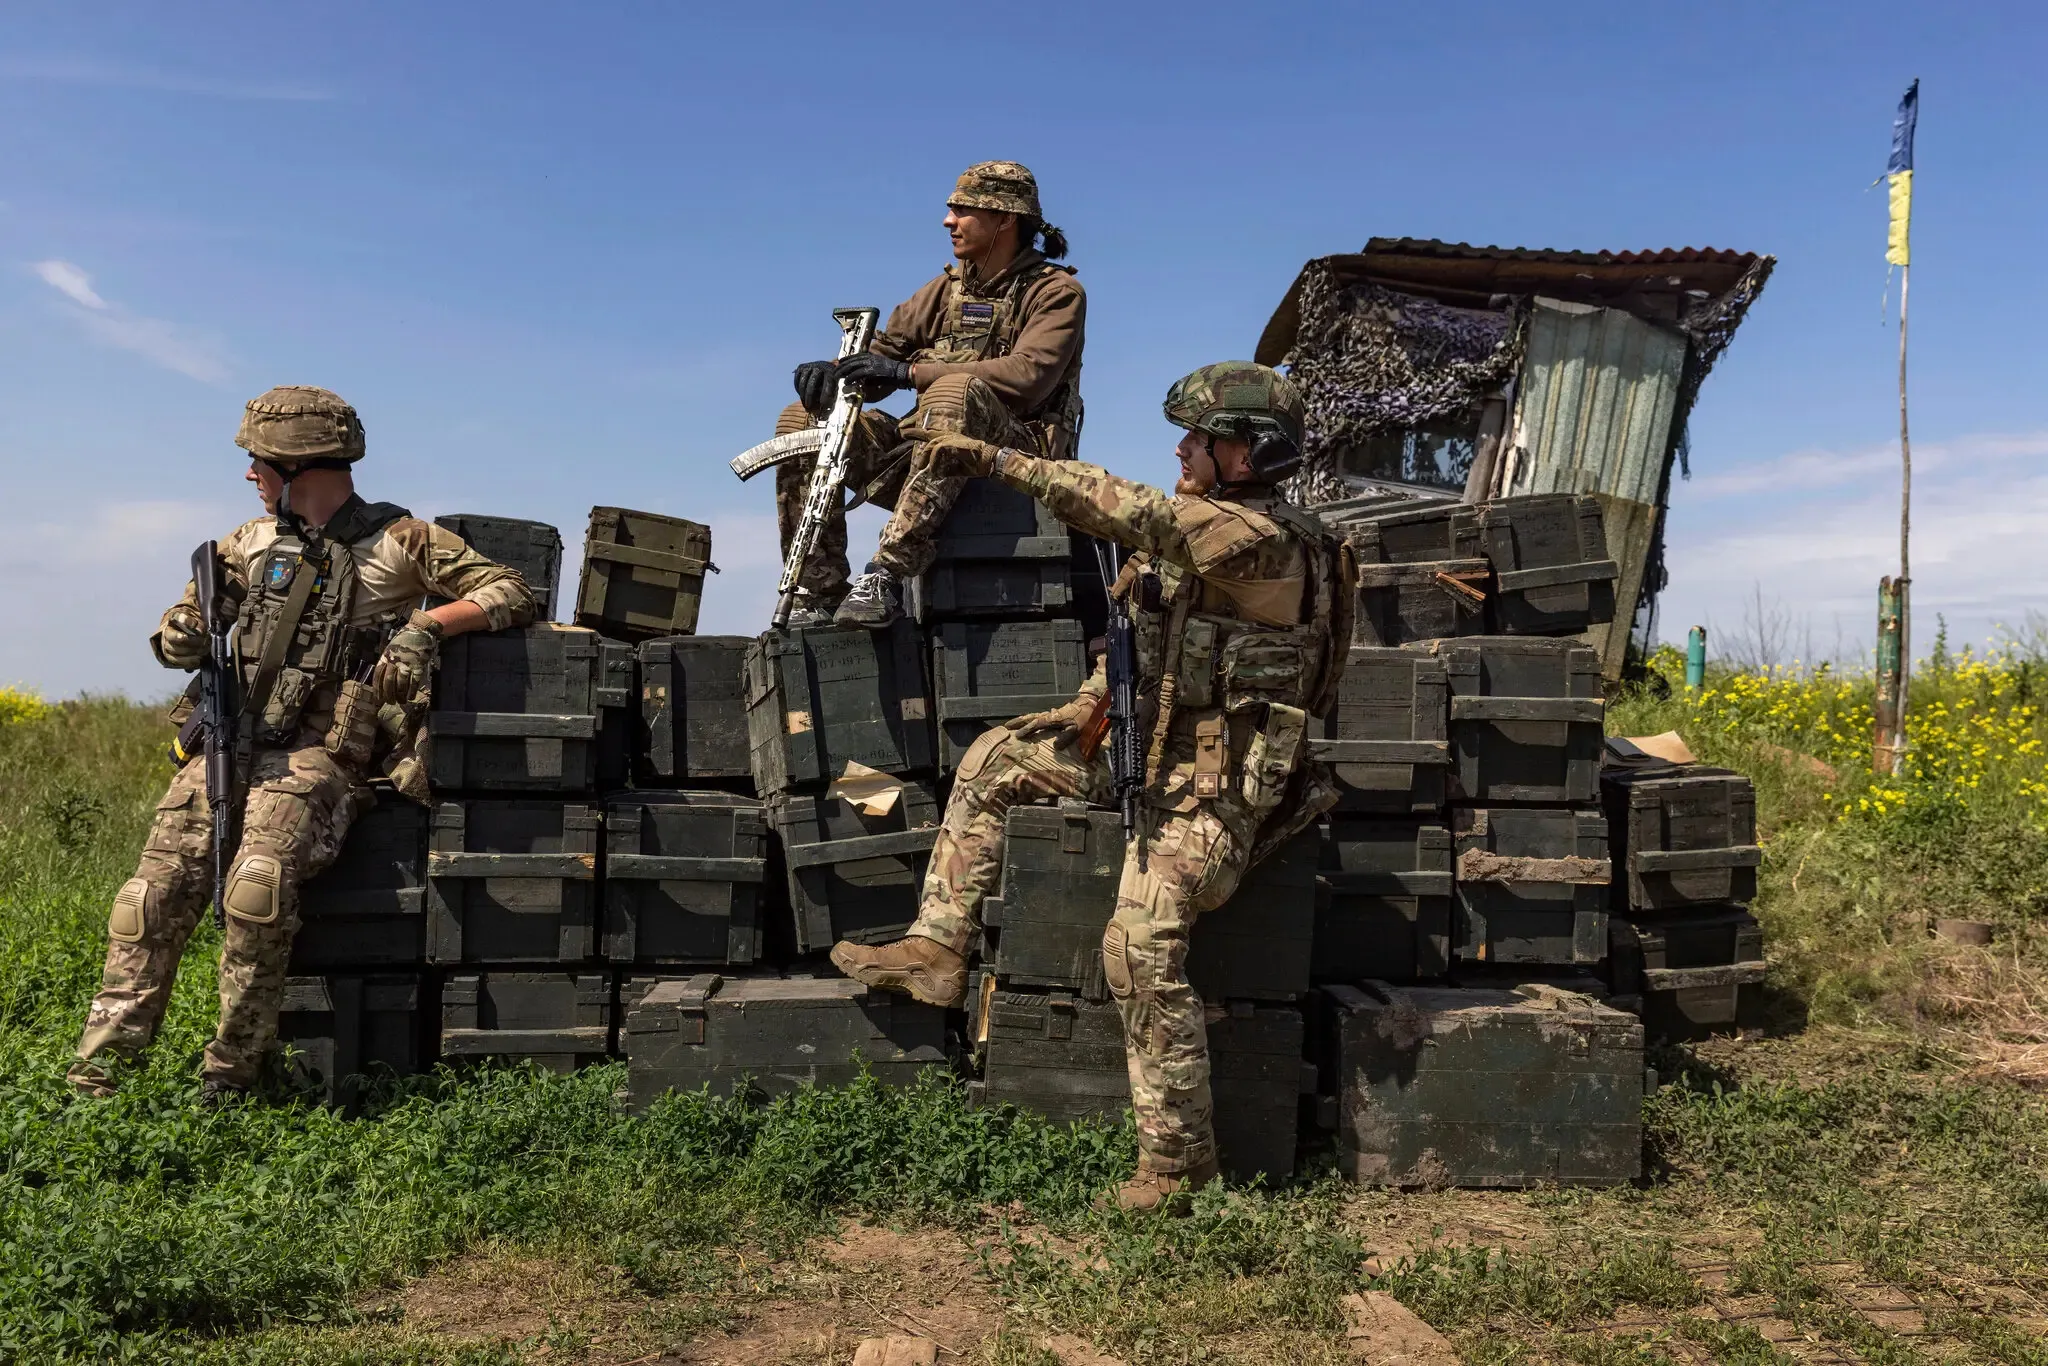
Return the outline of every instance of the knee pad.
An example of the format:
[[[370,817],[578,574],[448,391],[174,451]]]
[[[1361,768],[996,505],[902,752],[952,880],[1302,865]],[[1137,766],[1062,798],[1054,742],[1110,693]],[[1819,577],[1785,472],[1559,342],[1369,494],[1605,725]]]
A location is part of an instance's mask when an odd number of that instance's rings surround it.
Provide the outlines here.
[[[1129,935],[1125,926],[1113,919],[1104,931],[1101,950],[1106,984],[1114,997],[1120,1001],[1130,999],[1138,986],[1138,976],[1129,952]]]
[[[277,922],[280,910],[283,867],[280,859],[273,854],[250,854],[238,860],[227,882],[223,908],[226,913],[250,924],[267,925]]]
[[[947,374],[937,378],[919,395],[916,410],[916,425],[923,431],[961,432],[965,429],[967,416],[973,399],[972,386],[979,384],[986,389],[986,383],[971,375]]]
[[[143,939],[156,915],[158,896],[156,886],[140,876],[129,879],[119,890],[114,900],[109,922],[109,931],[111,939],[125,943],[137,943]]]

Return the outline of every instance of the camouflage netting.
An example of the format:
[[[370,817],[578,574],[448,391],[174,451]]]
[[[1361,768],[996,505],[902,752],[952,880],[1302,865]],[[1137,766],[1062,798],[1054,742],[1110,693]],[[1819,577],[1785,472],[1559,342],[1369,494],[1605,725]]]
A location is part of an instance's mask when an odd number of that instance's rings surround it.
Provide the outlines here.
[[[1317,264],[1305,275],[1300,300],[1300,322],[1286,364],[1306,397],[1307,415],[1303,470],[1287,487],[1296,501],[1309,505],[1347,495],[1338,474],[1337,457],[1374,434],[1418,427],[1461,412],[1514,376],[1522,359],[1529,308],[1526,299],[1497,310],[1454,307],[1368,283],[1340,286],[1327,266]]]

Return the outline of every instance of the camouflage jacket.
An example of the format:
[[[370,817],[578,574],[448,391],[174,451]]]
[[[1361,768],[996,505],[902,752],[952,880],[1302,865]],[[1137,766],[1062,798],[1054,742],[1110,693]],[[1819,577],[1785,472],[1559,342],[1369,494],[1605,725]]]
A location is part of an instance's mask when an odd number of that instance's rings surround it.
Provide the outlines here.
[[[453,533],[387,505],[368,505],[353,496],[326,524],[328,555],[346,554],[348,572],[335,572],[336,613],[347,603],[346,621],[323,626],[326,617],[310,612],[302,619],[308,624],[282,658],[290,664],[301,664],[300,647],[339,629],[348,648],[323,652],[324,665],[305,663],[286,706],[283,687],[272,693],[276,714],[249,718],[265,727],[250,738],[260,744],[316,743],[331,722],[343,677],[333,669],[337,661],[350,670],[373,659],[380,642],[430,594],[473,603],[484,612],[489,630],[523,626],[534,618],[537,603],[518,572],[484,557]],[[261,517],[245,523],[219,542],[224,596],[243,608],[236,647],[246,676],[257,669],[255,642],[242,638],[251,628],[252,584],[285,533],[276,517]],[[426,801],[424,720],[429,698],[424,690],[409,705],[388,704],[378,718],[384,733],[380,771],[414,799]],[[189,581],[178,603],[164,614],[197,608],[197,587]],[[181,723],[195,695],[190,689],[171,717]],[[163,662],[161,624],[149,643],[159,662]]]
[[[964,264],[950,266],[892,311],[885,327],[871,343],[875,352],[916,363],[923,384],[944,374],[965,373],[984,380],[1016,417],[1029,420],[1051,409],[1067,389],[1077,389],[1084,339],[1086,292],[1069,268],[1050,263],[1036,251],[1024,251],[993,279],[980,282]]]
[[[529,624],[537,608],[532,594],[518,572],[484,557],[451,531],[406,514],[386,523],[378,532],[346,547],[356,567],[357,587],[349,624],[358,626],[403,619],[429,594],[472,602],[485,612],[491,631]],[[247,521],[219,542],[226,592],[238,602],[247,592],[251,575],[279,535],[278,519],[266,516]],[[188,581],[178,603],[164,613],[197,606],[196,586]],[[161,664],[161,624],[150,640],[152,650]]]
[[[1309,515],[1271,497],[1172,496],[1085,463],[1051,461],[1014,453],[1005,457],[1000,478],[1044,501],[1064,523],[1134,550],[1112,592],[1131,608],[1138,638],[1142,729],[1149,735],[1148,801],[1175,811],[1229,794],[1254,826],[1267,827],[1310,806],[1309,819],[1328,803],[1294,780],[1306,757],[1306,720],[1332,705],[1346,655],[1355,572],[1341,545]],[[1083,690],[1098,694],[1104,685],[1100,669]]]

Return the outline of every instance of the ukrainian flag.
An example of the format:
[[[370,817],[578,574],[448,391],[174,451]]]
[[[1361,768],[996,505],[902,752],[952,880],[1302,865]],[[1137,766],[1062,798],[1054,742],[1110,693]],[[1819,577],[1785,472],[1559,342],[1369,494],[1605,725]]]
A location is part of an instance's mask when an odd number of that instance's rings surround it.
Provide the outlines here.
[[[1893,125],[1891,149],[1887,167],[1890,216],[1887,256],[1889,264],[1904,267],[1910,265],[1910,230],[1915,132],[1917,123],[1918,83],[1917,78],[1902,97]]]

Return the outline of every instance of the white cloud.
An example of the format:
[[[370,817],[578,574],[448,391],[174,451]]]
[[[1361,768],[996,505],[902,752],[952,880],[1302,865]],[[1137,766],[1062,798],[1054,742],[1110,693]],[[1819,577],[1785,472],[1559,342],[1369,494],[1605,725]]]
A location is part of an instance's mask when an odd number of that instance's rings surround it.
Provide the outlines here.
[[[1722,509],[1695,518],[1682,491],[1676,501],[1667,549],[1670,584],[1659,603],[1664,637],[1682,636],[1685,624],[1708,621],[1731,627],[1752,615],[1755,595],[1780,606],[1793,623],[1864,648],[1874,635],[1877,581],[1898,569],[1899,509],[1895,479],[1850,496],[1796,499],[1749,498],[1737,525],[1720,524]],[[2036,463],[2015,468],[2011,461],[2048,456],[2048,433],[2024,435],[1978,435],[1929,445],[1927,462],[1915,451],[1915,474],[1939,472],[1939,478],[1916,479],[1912,518],[1914,649],[1922,653],[1933,640],[1936,614],[1945,615],[1957,639],[1985,640],[2001,625],[2018,627],[2030,611],[2048,611],[2048,583],[2039,572],[2041,545],[2048,532],[2048,474]]]
[[[1764,493],[1781,493],[1834,488],[1870,477],[1894,477],[1901,466],[1897,443],[1849,451],[1806,450],[1713,472],[1696,478],[1681,486],[1689,497],[1719,498]],[[2008,434],[1981,434],[1914,444],[1913,459],[1916,476],[1962,466],[1977,468],[1995,461],[2048,456],[2048,431]]]
[[[103,344],[134,353],[164,368],[208,384],[223,384],[233,373],[219,342],[171,322],[132,313],[109,302],[93,288],[90,275],[74,263],[54,258],[32,264],[36,275],[76,306],[63,310],[84,333]]]
[[[43,281],[83,306],[95,310],[105,310],[108,306],[106,301],[92,289],[89,275],[79,267],[67,261],[53,259],[36,263],[32,268]]]
[[[319,88],[288,84],[223,80],[113,63],[55,56],[32,56],[0,60],[0,77],[63,84],[84,85],[241,100],[303,102],[317,102],[334,98],[331,92]]]

